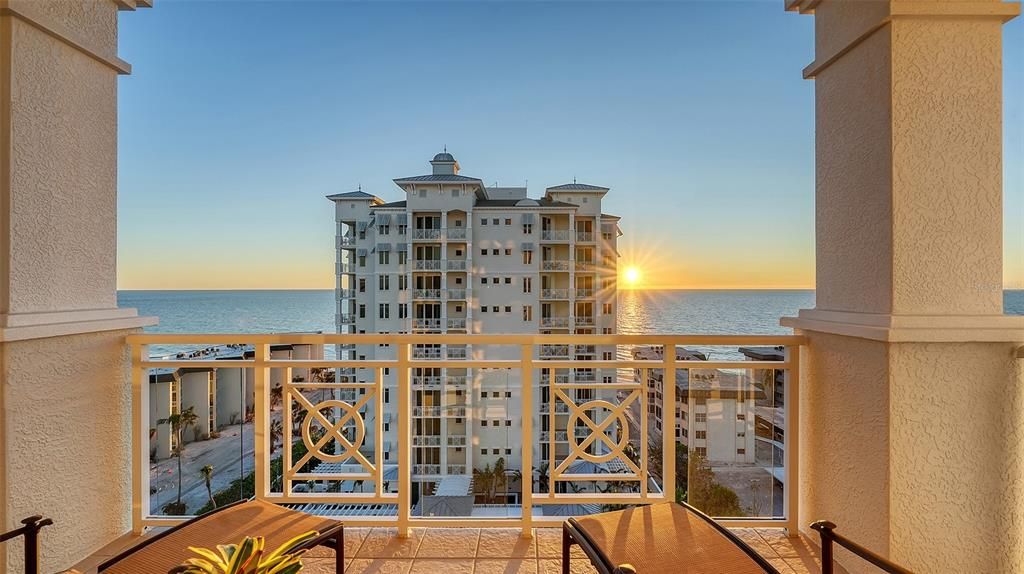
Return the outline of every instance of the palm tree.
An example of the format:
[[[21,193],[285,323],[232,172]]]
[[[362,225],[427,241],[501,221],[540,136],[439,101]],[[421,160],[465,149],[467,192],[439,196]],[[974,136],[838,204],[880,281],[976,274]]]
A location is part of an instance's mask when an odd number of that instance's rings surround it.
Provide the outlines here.
[[[537,475],[536,481],[538,484],[538,492],[547,494],[549,486],[549,462],[543,462],[535,471]]]
[[[194,411],[194,406],[190,406],[189,408],[179,413],[171,414],[168,418],[159,420],[157,424],[170,424],[172,432],[176,435],[176,447],[173,453],[177,458],[178,473],[177,498],[173,506],[168,504],[165,508],[169,507],[173,510],[172,514],[184,515],[185,509],[181,501],[182,481],[182,456],[185,448],[183,438],[185,430],[198,422],[198,416]]]
[[[213,508],[217,508],[217,504],[212,492],[211,482],[213,471],[213,466],[208,464],[201,468],[200,473],[204,480],[208,493],[209,501]]]
[[[478,469],[474,469],[473,473],[474,477],[474,483],[479,490],[483,493],[485,503],[487,502],[494,482],[494,474],[489,464],[487,464],[483,470]]]
[[[497,496],[498,491],[507,487],[508,476],[507,476],[504,457],[500,457],[496,462],[494,468],[492,469],[493,475],[491,499],[493,501]]]

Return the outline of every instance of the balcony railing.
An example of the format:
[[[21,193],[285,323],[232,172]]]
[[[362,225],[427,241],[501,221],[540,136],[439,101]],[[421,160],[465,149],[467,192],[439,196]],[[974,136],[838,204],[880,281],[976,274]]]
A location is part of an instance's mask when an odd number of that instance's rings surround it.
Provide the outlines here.
[[[570,262],[567,260],[546,260],[541,262],[541,269],[548,271],[568,271],[570,268]]]
[[[577,288],[575,291],[575,298],[594,298],[595,290],[591,288]]]
[[[339,325],[343,325],[354,324],[356,320],[355,315],[351,314],[336,314],[336,323]]]
[[[569,299],[569,289],[542,289],[541,294],[541,299]]]
[[[540,321],[541,327],[552,328],[568,328],[570,320],[569,317],[542,317]]]
[[[337,292],[339,298],[351,298],[355,297],[355,289],[339,289]]]
[[[442,290],[438,289],[414,289],[413,292],[413,299],[433,299],[437,300],[441,299]]]
[[[448,299],[453,300],[466,300],[466,289],[448,289],[447,294]]]
[[[338,238],[338,246],[342,248],[354,248],[356,244],[356,237],[343,236]]]
[[[541,236],[541,241],[569,241],[572,236],[572,232],[569,230],[543,230]]]
[[[467,376],[448,375],[446,379],[448,385],[455,386],[465,386],[467,383]]]
[[[575,263],[575,269],[578,271],[593,271],[595,268],[595,261],[586,261],[576,260]]]
[[[438,376],[412,376],[412,382],[414,389],[420,390],[427,389],[427,390],[440,389],[443,381],[442,377]]]
[[[413,446],[426,447],[439,447],[442,443],[442,437],[438,435],[417,435],[412,437],[412,442]]]
[[[595,319],[593,316],[577,315],[575,318],[575,324],[578,326],[591,326],[595,324]]]
[[[465,271],[467,268],[467,261],[460,259],[449,259],[447,262],[447,271]]]
[[[414,229],[413,234],[413,240],[435,240],[440,239],[441,235],[441,229]]]
[[[539,352],[541,358],[549,358],[553,357],[564,358],[568,358],[570,346],[568,345],[542,345]]]
[[[644,504],[675,500],[676,478],[687,472],[676,468],[676,444],[705,449],[710,468],[745,468],[742,481],[720,482],[735,490],[757,481],[760,510],[743,509],[750,517],[725,519],[728,526],[796,527],[799,477],[797,412],[800,356],[802,336],[626,335],[473,335],[472,347],[515,349],[511,353],[453,360],[450,351],[466,343],[466,335],[428,334],[243,334],[221,335],[140,334],[127,336],[132,351],[133,395],[133,519],[136,529],[178,523],[188,516],[167,516],[163,506],[174,499],[173,464],[151,466],[151,455],[169,462],[169,427],[160,421],[170,415],[166,382],[176,380],[179,407],[195,406],[203,424],[213,424],[213,407],[223,434],[207,440],[240,442],[247,431],[254,451],[248,464],[238,465],[238,447],[222,448],[211,442],[207,453],[235,453],[235,459],[210,460],[215,469],[255,468],[251,476],[256,498],[289,505],[330,505],[373,526],[394,526],[407,535],[411,527],[450,524],[452,517],[416,516],[413,490],[422,486],[410,477],[471,473],[473,468],[459,464],[414,464],[414,447],[445,446],[503,450],[517,444],[505,467],[532,478],[543,464],[548,470],[541,480],[523,480],[518,504],[499,518],[473,517],[478,526],[554,526],[566,518],[560,512],[545,513],[549,506],[576,508]],[[417,405],[416,385],[436,385],[439,376],[415,375],[418,369],[467,369],[500,372],[511,393],[504,415],[469,408],[464,404]],[[700,392],[696,380],[719,392],[689,399],[707,401],[707,426],[720,425],[724,437],[717,446],[715,432],[697,444],[692,426],[687,439],[655,430],[654,405],[677,405],[677,389]],[[681,349],[686,346],[727,348],[712,360],[690,360],[677,353],[617,353],[613,355],[644,358],[582,361],[541,350],[592,347]],[[285,357],[277,349],[295,345],[389,347],[371,359]],[[231,358],[148,358],[148,348],[230,344],[247,351]],[[740,346],[785,346],[784,361],[748,361],[735,350]],[[516,419],[516,425],[501,425],[501,444],[488,445],[475,419],[509,418]],[[773,424],[768,458],[754,457],[755,428]],[[418,418],[442,419],[445,435],[415,435]],[[358,377],[333,380],[309,376],[313,369],[357,371]],[[206,496],[197,471],[182,476],[192,490]],[[765,387],[767,381],[783,386],[784,405],[770,404],[779,394]],[[250,413],[248,420],[227,421],[239,404]],[[649,380],[661,379],[661,396],[648,394]],[[541,402],[535,391],[543,383],[549,401]],[[383,508],[378,515],[357,514],[371,508]],[[725,452],[743,463],[718,458]],[[726,408],[711,401],[735,401]],[[666,418],[676,410],[665,406]],[[204,501],[186,510],[194,513]],[[184,437],[189,448],[193,432]]]
[[[594,233],[592,232],[576,231],[576,242],[594,242]]]
[[[452,228],[447,228],[446,235],[449,240],[465,240],[467,237],[467,232],[466,228],[462,227],[456,227]]]
[[[418,259],[413,262],[413,266],[414,270],[441,270],[441,266],[442,262],[440,259]]]
[[[438,318],[431,318],[427,319],[421,318],[416,318],[411,321],[414,330],[429,330],[440,331],[442,327],[442,320]]]
[[[446,355],[448,359],[463,360],[467,358],[468,354],[468,350],[466,346],[450,345],[446,348]]]
[[[447,321],[447,328],[450,330],[465,330],[467,325],[467,320],[464,318],[448,318]]]

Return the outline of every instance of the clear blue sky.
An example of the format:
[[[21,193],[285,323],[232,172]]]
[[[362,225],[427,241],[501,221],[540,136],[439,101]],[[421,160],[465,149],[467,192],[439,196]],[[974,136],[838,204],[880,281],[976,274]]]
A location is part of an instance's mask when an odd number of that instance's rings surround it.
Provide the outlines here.
[[[468,174],[501,185],[529,185],[531,196],[572,179],[611,187],[605,211],[622,215],[624,263],[640,265],[649,286],[813,287],[813,83],[801,78],[801,69],[813,59],[813,18],[784,12],[781,0],[758,2],[587,3],[571,2],[404,3],[192,2],[158,1],[154,9],[121,14],[120,55],[133,65],[133,75],[120,79],[119,285],[123,288],[333,287],[333,211],[325,195],[361,187],[390,201],[402,198],[390,179],[428,172],[428,159],[446,144]],[[1024,27],[1020,18],[1005,27],[1007,276],[1024,285],[1024,127]]]

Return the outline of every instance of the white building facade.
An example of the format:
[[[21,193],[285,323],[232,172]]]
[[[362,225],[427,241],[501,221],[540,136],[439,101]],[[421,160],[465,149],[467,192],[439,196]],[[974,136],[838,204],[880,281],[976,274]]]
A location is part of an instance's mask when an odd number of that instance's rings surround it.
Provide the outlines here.
[[[362,191],[327,196],[334,202],[337,227],[337,327],[339,333],[615,334],[616,330],[616,296],[618,217],[601,213],[601,203],[609,188],[575,183],[548,188],[541,199],[528,198],[526,188],[487,188],[480,179],[459,175],[459,163],[447,152],[433,157],[431,174],[395,179],[407,199],[389,203]],[[466,475],[502,460],[509,470],[521,470],[520,428],[524,416],[533,416],[536,444],[532,445],[534,468],[550,460],[550,432],[555,432],[556,458],[568,452],[568,409],[559,404],[555,430],[550,428],[548,371],[534,373],[534,413],[521,413],[521,380],[518,371],[459,368],[414,369],[411,379],[413,472],[422,492],[429,493],[445,476]],[[384,464],[394,464],[397,445],[397,373],[385,370],[384,422],[376,425],[372,408],[364,413],[368,428],[382,428]],[[519,348],[476,345],[414,348],[414,358],[518,359]],[[593,360],[614,359],[614,347],[551,345],[538,348],[541,358]],[[396,349],[377,345],[339,346],[339,357],[361,360],[394,358]],[[613,369],[565,369],[554,372],[558,380],[610,381],[616,376]],[[338,373],[364,382],[374,380],[373,368]],[[594,390],[576,390],[577,404],[596,398]],[[364,448],[371,453],[374,439],[368,432]]]

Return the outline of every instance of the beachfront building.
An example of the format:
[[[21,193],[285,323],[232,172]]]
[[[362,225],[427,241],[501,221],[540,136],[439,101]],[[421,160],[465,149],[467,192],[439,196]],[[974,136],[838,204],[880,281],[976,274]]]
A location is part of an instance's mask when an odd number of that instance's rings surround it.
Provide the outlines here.
[[[252,419],[255,402],[255,376],[253,367],[201,367],[150,368],[149,381],[150,459],[157,460],[170,457],[176,448],[177,437],[168,421],[170,416],[192,408],[198,420],[182,432],[182,441],[186,443],[214,438],[221,429]],[[255,351],[251,345],[219,345],[210,347],[174,353],[165,357],[153,357],[179,360],[214,361],[252,360]],[[286,360],[323,360],[323,346],[308,344],[278,344],[270,346],[270,358]],[[288,374],[285,369],[269,369],[270,389],[280,388]],[[290,373],[293,381],[307,380],[311,375],[309,368],[293,368]]]
[[[641,381],[645,371],[648,412],[648,435],[653,443],[659,443],[664,432],[674,432],[678,443],[707,459],[711,465],[752,465],[756,463],[755,418],[757,406],[764,396],[764,391],[750,376],[750,372],[737,372],[714,369],[682,368],[676,370],[676,386],[674,411],[676,424],[673,430],[671,420],[672,413],[664,405],[664,375],[662,369],[635,369],[636,380]],[[634,358],[640,360],[662,360],[662,348],[642,347],[633,351]],[[707,361],[707,356],[703,353],[679,347],[676,352],[677,361]]]
[[[607,188],[575,182],[548,188],[542,198],[529,198],[525,187],[486,187],[481,179],[461,175],[459,163],[446,151],[433,157],[430,174],[394,179],[406,199],[389,203],[361,190],[328,196],[334,203],[337,228],[337,329],[339,333],[566,334],[615,334],[618,218],[600,211]],[[422,493],[434,492],[444,477],[466,476],[502,460],[509,471],[520,468],[522,450],[519,439],[523,416],[532,416],[536,428],[533,461],[549,461],[553,443],[556,457],[569,452],[567,432],[550,429],[549,370],[535,372],[534,413],[520,413],[521,382],[518,371],[457,368],[418,368],[412,374],[413,473]],[[415,359],[517,359],[518,347],[448,344],[413,348]],[[385,419],[381,425],[385,465],[393,462],[390,445],[396,444],[396,374],[385,369]],[[614,358],[614,347],[548,344],[537,351],[541,358],[590,360]],[[338,346],[338,356],[360,360],[394,358],[396,349],[385,345]],[[554,370],[555,380],[611,381],[615,371],[583,368]],[[556,400],[557,428],[566,428],[569,406]],[[338,372],[359,381],[374,380],[372,369]],[[576,390],[577,404],[598,398],[595,390]],[[374,428],[372,408],[367,410],[367,427]],[[366,437],[368,451],[377,437]]]

